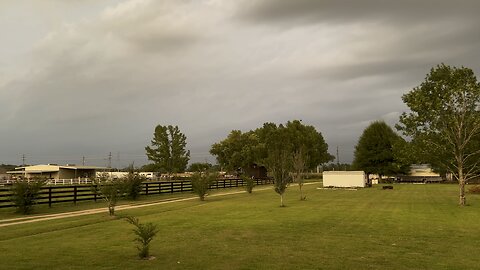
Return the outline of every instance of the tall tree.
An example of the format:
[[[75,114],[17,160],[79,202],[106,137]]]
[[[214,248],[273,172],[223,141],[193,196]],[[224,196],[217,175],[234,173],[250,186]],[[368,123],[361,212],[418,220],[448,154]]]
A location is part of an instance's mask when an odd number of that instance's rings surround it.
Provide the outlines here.
[[[431,70],[423,82],[401,98],[411,111],[400,116],[400,124],[396,127],[416,142],[418,152],[427,160],[452,173],[459,183],[459,205],[466,205],[465,186],[468,180],[478,175],[480,158],[480,85],[471,69],[463,67],[459,68],[441,64]]]
[[[166,126],[157,125],[151,143],[151,147],[149,146],[145,147],[146,153],[149,160],[153,161],[155,165],[162,171],[170,174],[185,171],[190,157],[190,151],[186,150],[186,136],[180,132],[179,127],[170,125]]]
[[[244,168],[254,163],[265,165],[270,175],[274,178],[275,190],[281,197],[281,205],[283,206],[284,193],[292,180],[291,173],[295,171],[294,164],[294,157],[296,152],[297,169],[302,170],[310,170],[321,164],[332,160],[333,156],[328,153],[328,147],[321,133],[312,126],[305,125],[298,120],[288,121],[285,125],[265,122],[262,127],[243,133],[237,130],[233,130],[226,139],[213,145],[210,151],[211,154],[217,157],[218,163],[228,170],[235,170],[239,167]],[[302,162],[302,168],[299,167]]]
[[[226,139],[218,143],[213,144],[210,151],[212,155],[216,156],[218,162],[223,168],[223,170],[231,171],[235,171],[240,168],[245,169],[253,163],[258,162],[260,156],[262,151],[258,135],[252,131],[243,133],[239,130],[232,130]]]
[[[384,175],[392,175],[406,172],[409,164],[405,164],[395,158],[394,151],[394,145],[400,145],[403,139],[392,130],[392,128],[382,121],[375,121],[364,130],[355,148],[353,166],[357,169],[365,171],[368,175],[373,173],[379,175],[379,178]]]
[[[265,134],[267,140],[265,140],[266,157],[263,162],[270,171],[270,175],[274,177],[274,191],[280,195],[280,206],[284,208],[284,195],[288,186],[292,180],[291,173],[293,170],[293,146],[286,129],[281,123],[277,128],[276,125],[266,124],[264,128],[266,127]]]
[[[312,125],[305,125],[299,120],[294,120],[292,121],[288,121],[285,126],[288,138],[292,146],[292,154],[296,153],[302,156],[297,158],[302,158],[305,165],[304,170],[313,170],[319,165],[327,162],[333,160],[334,157],[328,153],[328,145],[325,141],[321,133],[316,130]]]

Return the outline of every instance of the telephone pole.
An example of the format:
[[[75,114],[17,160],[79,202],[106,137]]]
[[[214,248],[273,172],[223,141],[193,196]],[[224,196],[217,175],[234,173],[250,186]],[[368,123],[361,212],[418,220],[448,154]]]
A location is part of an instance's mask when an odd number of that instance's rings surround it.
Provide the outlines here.
[[[85,166],[85,156],[83,156],[82,159],[82,165]]]
[[[25,166],[25,161],[26,159],[25,154],[22,154],[22,166]]]
[[[340,167],[339,152],[339,148],[337,145],[336,149],[337,161],[337,166],[339,170]]]
[[[109,152],[108,161],[108,168],[111,169],[112,158],[112,154],[113,153]]]

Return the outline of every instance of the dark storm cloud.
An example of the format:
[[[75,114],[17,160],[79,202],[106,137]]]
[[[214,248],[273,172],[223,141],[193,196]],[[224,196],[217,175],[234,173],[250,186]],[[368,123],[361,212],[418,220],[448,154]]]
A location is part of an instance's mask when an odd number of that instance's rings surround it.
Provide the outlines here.
[[[473,0],[445,1],[431,0],[424,0],[420,1],[412,0],[405,0],[401,1],[391,0],[364,0],[360,1],[352,0],[297,0],[293,1],[289,0],[254,0],[242,10],[238,13],[241,18],[255,22],[271,22],[282,23],[286,22],[309,23],[325,23],[330,24],[360,22],[382,22],[407,24],[424,23],[430,21],[441,21],[447,19],[458,19],[462,20],[467,19],[478,21],[478,11],[480,8],[480,2]]]
[[[18,54],[7,59],[24,60],[11,62],[0,71],[0,130],[3,140],[10,142],[0,146],[0,162],[18,158],[23,153],[38,157],[37,162],[52,162],[60,156],[81,159],[82,155],[106,158],[110,151],[124,153],[123,161],[145,163],[144,147],[150,142],[155,125],[177,125],[186,134],[193,161],[214,160],[207,154],[211,145],[226,137],[232,129],[250,130],[269,122],[283,123],[293,119],[302,119],[304,123],[313,125],[324,134],[332,154],[339,145],[341,161],[351,161],[354,146],[363,129],[372,121],[382,119],[393,126],[405,107],[401,100],[402,95],[420,83],[431,67],[442,62],[452,65],[472,67],[477,74],[480,70],[479,51],[480,44],[478,6],[477,1],[338,1],[274,0],[244,2],[207,0],[203,1],[165,1],[141,0],[113,1],[100,8],[76,3],[92,13],[85,15],[79,11],[74,22],[62,22],[41,35],[42,39],[19,47],[31,48],[27,54]],[[48,16],[50,8],[28,16],[38,21],[37,15]],[[16,52],[15,44],[6,42],[7,52]],[[22,36],[35,36],[27,30]],[[60,6],[56,13],[64,14]]]

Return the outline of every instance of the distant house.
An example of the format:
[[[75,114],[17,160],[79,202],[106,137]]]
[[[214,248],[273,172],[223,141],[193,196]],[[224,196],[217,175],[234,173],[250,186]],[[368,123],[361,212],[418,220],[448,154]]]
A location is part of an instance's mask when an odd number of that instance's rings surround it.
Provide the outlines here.
[[[90,166],[79,166],[68,164],[66,165],[48,164],[46,165],[38,165],[19,167],[15,168],[15,170],[7,172],[10,176],[17,178],[25,178],[29,179],[37,177],[49,179],[67,179],[88,178],[92,178],[96,176],[97,170],[104,170],[104,167]]]
[[[414,164],[410,166],[410,171],[409,175],[411,176],[420,177],[440,177],[440,174],[434,172],[429,164]]]
[[[244,170],[244,171],[247,176],[252,177],[256,179],[265,179],[268,177],[267,174],[267,170],[265,166],[262,166],[254,163]]]
[[[362,171],[323,171],[323,187],[340,187],[344,188],[357,187],[365,187],[367,182],[366,174]]]
[[[398,179],[399,182],[408,183],[422,182],[425,183],[440,182],[444,181],[444,180],[439,173],[434,172],[429,164],[414,164],[410,166],[410,170],[409,175],[401,176]]]

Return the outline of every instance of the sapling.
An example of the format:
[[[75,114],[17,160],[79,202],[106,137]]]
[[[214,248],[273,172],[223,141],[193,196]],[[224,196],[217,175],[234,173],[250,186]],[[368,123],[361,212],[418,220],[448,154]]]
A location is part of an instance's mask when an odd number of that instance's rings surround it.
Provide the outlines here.
[[[151,242],[159,230],[157,225],[149,222],[144,224],[140,223],[139,219],[135,217],[129,217],[126,217],[127,222],[128,222],[136,227],[132,230],[136,236],[134,242],[138,243],[137,249],[139,250],[138,256],[143,259],[149,259],[150,257],[149,250]]]

